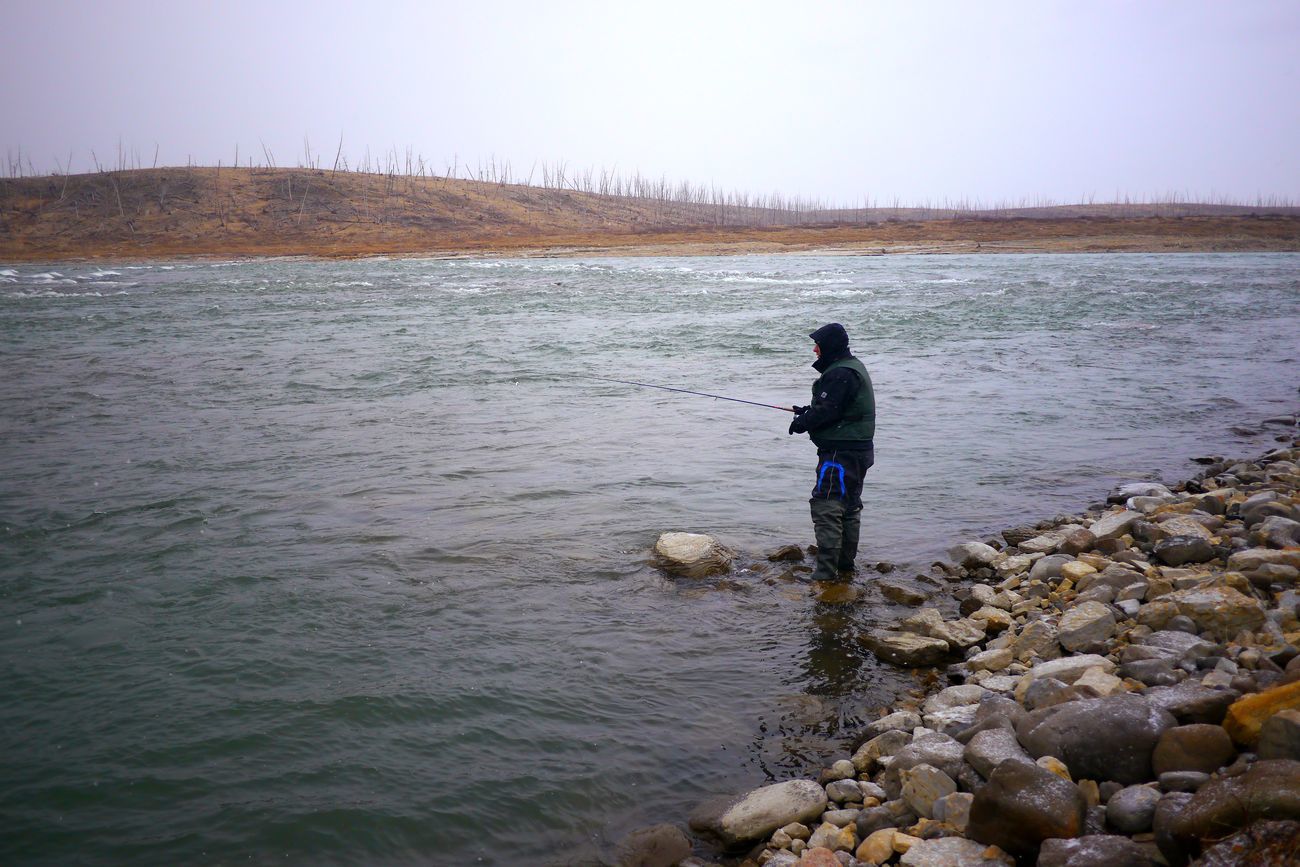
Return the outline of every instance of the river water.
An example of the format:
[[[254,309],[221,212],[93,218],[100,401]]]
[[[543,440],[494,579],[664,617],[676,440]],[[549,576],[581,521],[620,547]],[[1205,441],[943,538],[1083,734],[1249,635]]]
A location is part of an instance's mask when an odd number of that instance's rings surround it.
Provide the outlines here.
[[[874,378],[880,409],[876,467],[868,474],[862,562],[893,561],[913,576],[953,542],[1089,505],[1120,479],[1190,476],[1196,454],[1257,454],[1281,431],[1259,421],[1297,408],[1300,256],[1283,254],[445,260],[191,262],[105,267],[80,264],[0,266],[0,667],[0,862],[17,863],[207,863],[564,864],[593,862],[631,828],[682,817],[704,797],[821,767],[860,723],[912,681],[858,652],[854,631],[901,614],[874,595],[854,611],[828,611],[757,563],[776,545],[811,542],[806,502],[814,451],[778,411],[592,381],[583,374],[666,384],[778,404],[806,403],[812,357],[807,333],[826,321],[844,322]],[[709,531],[740,551],[746,568],[725,582],[667,580],[648,563],[648,549],[663,530]]]

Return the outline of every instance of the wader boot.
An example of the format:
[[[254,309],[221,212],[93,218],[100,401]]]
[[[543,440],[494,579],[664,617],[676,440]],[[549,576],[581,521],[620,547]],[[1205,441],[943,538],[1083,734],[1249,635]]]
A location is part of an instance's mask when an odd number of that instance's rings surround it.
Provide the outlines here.
[[[857,508],[845,511],[842,521],[842,537],[838,560],[836,567],[841,576],[847,579],[853,574],[860,535],[862,508],[860,504]]]
[[[814,582],[836,582],[839,578],[839,566],[844,535],[845,504],[842,500],[815,498],[810,500],[810,506],[815,538],[818,550],[815,569],[811,577]]]

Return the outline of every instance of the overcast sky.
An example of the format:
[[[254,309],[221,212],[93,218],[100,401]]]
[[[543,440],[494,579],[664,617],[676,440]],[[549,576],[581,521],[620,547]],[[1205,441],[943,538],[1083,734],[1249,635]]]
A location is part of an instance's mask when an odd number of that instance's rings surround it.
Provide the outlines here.
[[[304,136],[328,166],[339,143],[354,164],[365,150],[413,149],[441,171],[454,160],[474,164],[494,154],[525,176],[535,161],[567,160],[570,166],[604,166],[758,192],[778,190],[847,203],[971,198],[985,202],[1182,195],[1252,199],[1259,193],[1300,199],[1300,1],[1151,2],[721,2],[500,2],[242,2],[5,0],[0,42],[0,138],[11,155],[20,147],[40,172],[72,159],[74,170],[90,169],[92,147],[102,163],[115,163],[119,140],[144,163],[180,165],[262,157],[261,140],[281,165],[304,162]]]

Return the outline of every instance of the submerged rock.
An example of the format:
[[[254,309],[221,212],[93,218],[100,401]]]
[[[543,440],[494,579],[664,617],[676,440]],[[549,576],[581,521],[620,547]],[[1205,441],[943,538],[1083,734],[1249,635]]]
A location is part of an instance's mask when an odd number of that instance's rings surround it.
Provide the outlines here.
[[[691,855],[692,848],[688,836],[674,824],[660,824],[636,830],[627,835],[619,845],[616,863],[617,867],[672,867]]]
[[[727,572],[736,554],[709,535],[678,532],[668,532],[660,535],[654,547],[654,552],[660,566],[671,574],[692,578],[700,578]]]
[[[896,632],[885,630],[873,630],[864,634],[861,639],[862,643],[881,660],[900,666],[909,667],[931,666],[941,663],[949,651],[949,644],[942,639],[923,636],[908,632]]]

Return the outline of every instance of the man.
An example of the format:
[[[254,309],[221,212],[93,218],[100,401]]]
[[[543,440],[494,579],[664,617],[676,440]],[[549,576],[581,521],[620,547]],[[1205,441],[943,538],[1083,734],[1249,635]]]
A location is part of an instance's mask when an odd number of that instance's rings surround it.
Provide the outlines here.
[[[850,353],[848,335],[840,323],[828,323],[810,334],[817,359],[812,365],[821,376],[813,383],[811,406],[794,408],[796,415],[789,428],[790,434],[807,432],[818,450],[818,463],[810,507],[818,553],[812,581],[850,580],[860,537],[863,475],[874,463],[875,402],[871,379],[862,362]]]

